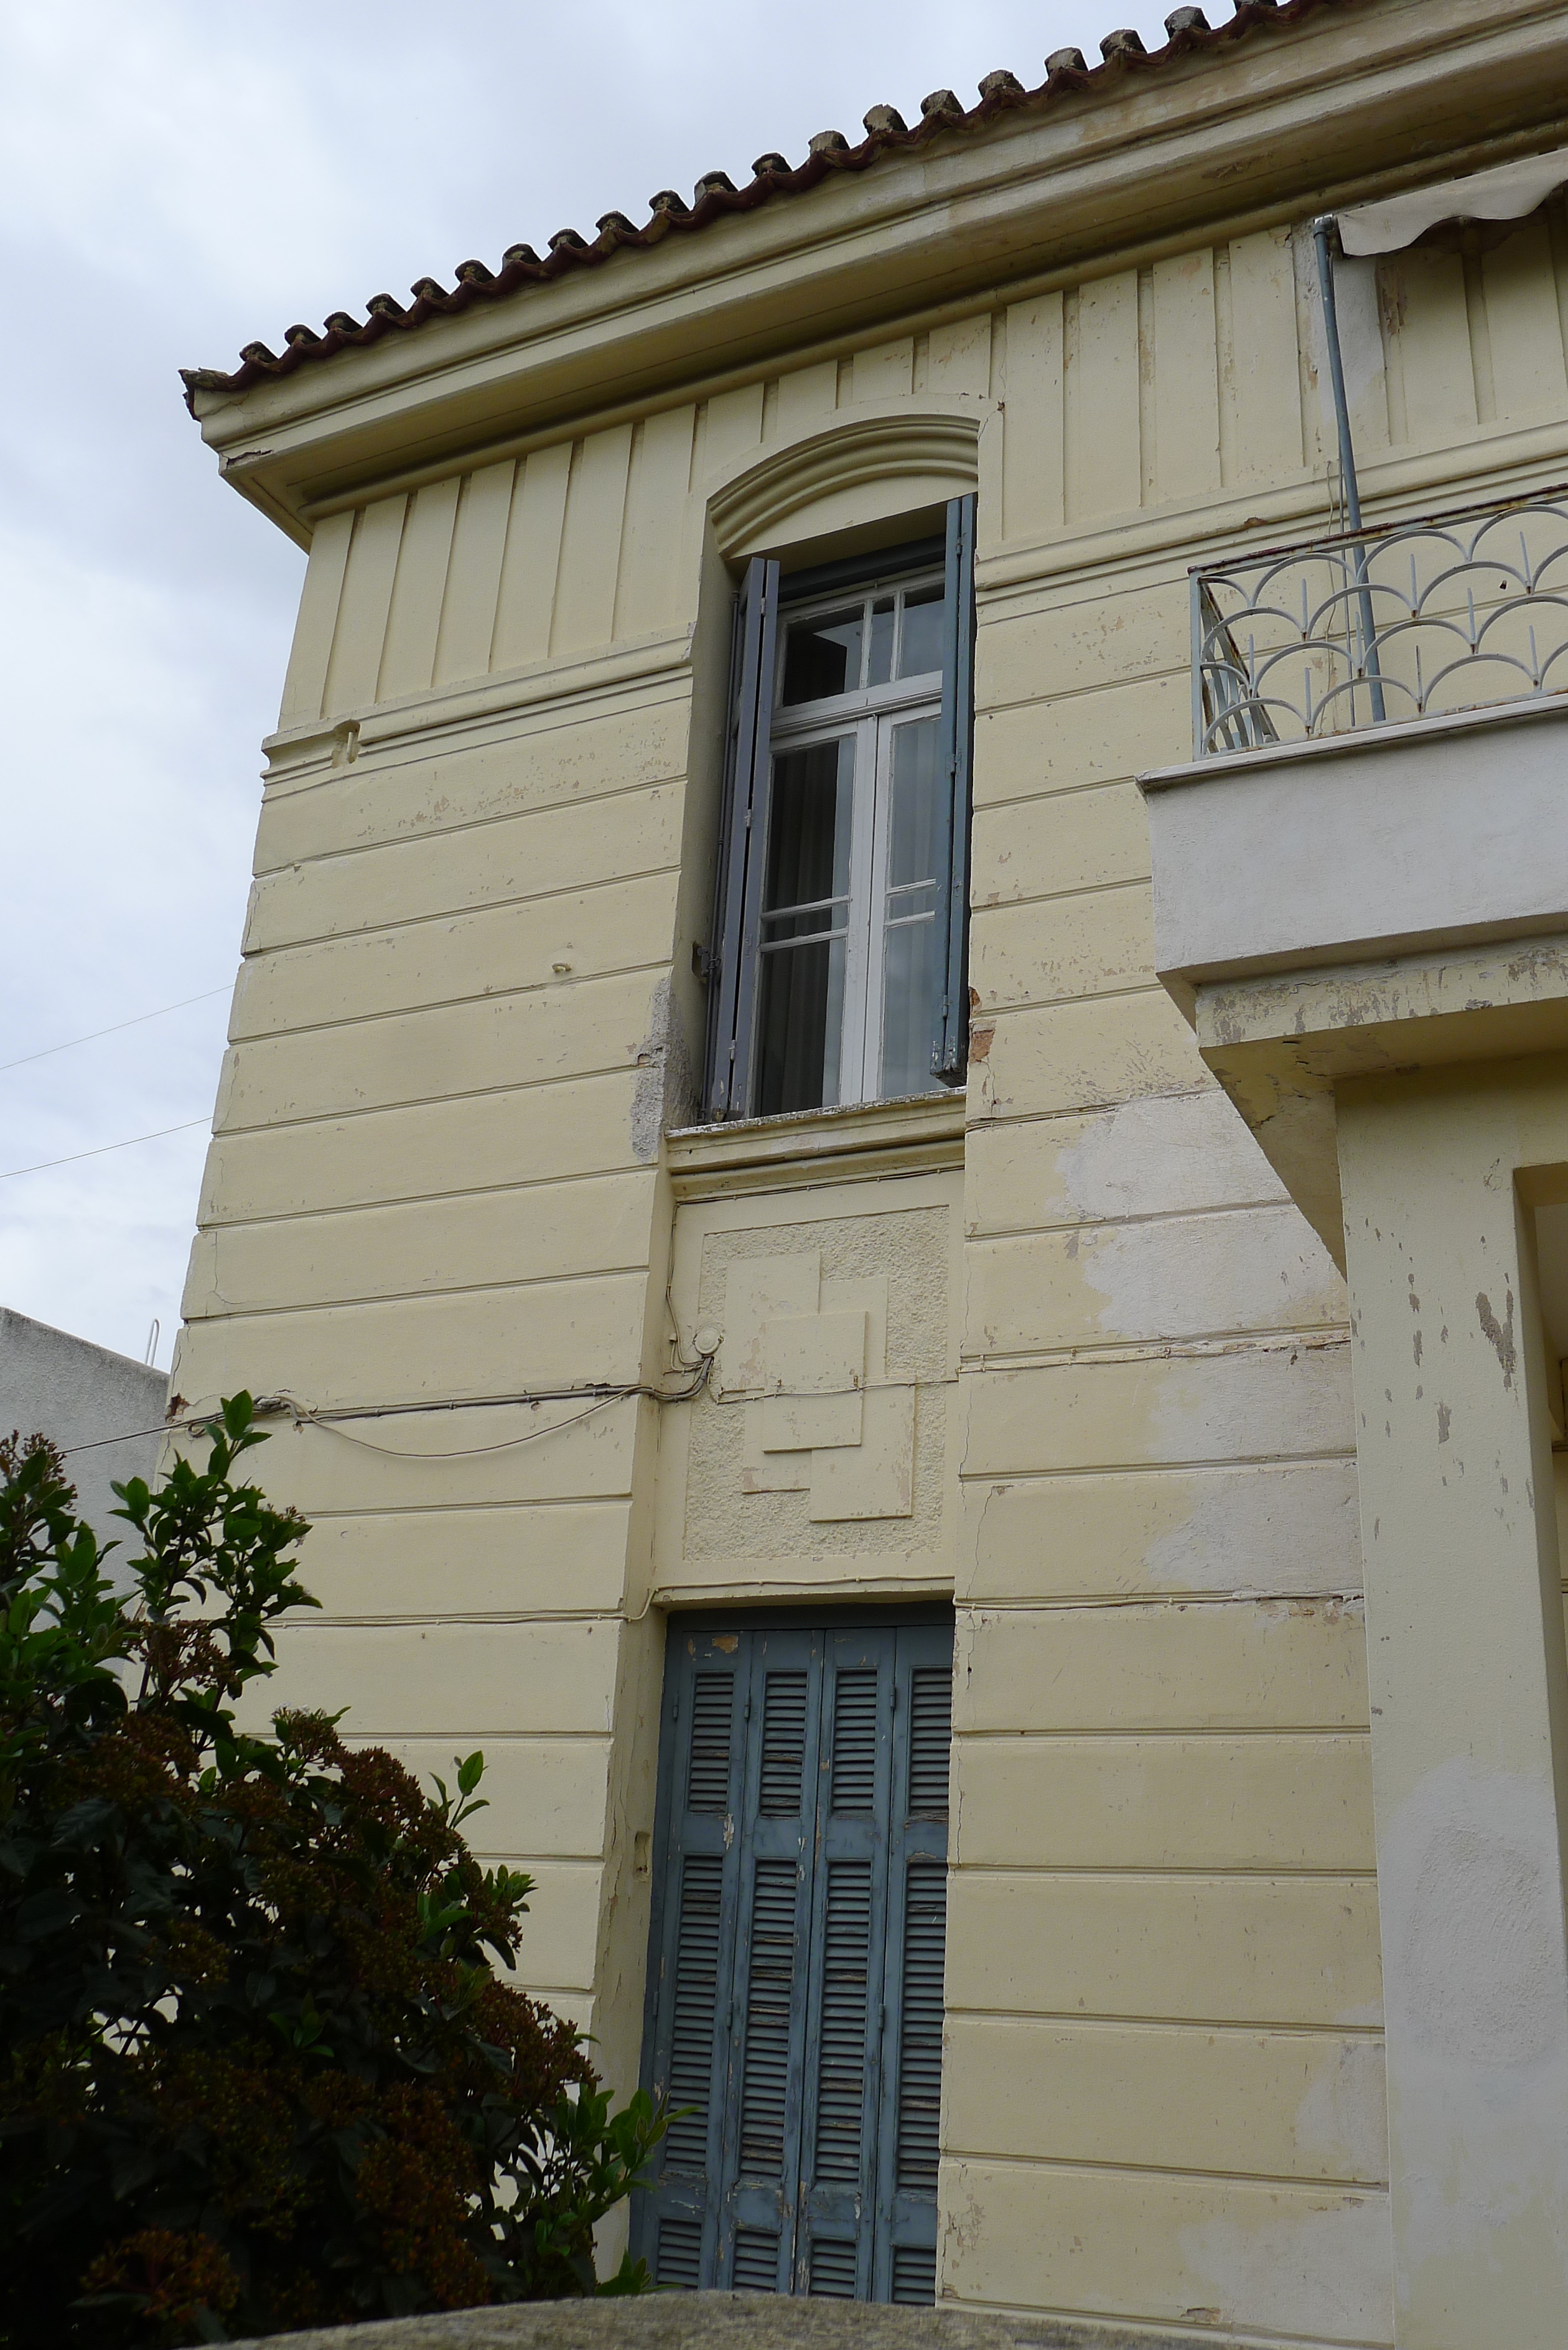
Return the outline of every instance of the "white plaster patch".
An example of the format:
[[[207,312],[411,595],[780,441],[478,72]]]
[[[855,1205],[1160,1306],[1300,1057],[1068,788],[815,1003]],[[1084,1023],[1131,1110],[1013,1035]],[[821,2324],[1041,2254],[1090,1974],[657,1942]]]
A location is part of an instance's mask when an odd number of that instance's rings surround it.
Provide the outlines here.
[[[1386,1971],[1405,2024],[1417,2044],[1452,2064],[1495,2071],[1536,2066],[1555,2050],[1568,2053],[1568,1956],[1565,1952],[1557,1824],[1545,1792],[1519,1775],[1484,1773],[1466,1757],[1455,1757],[1431,1773],[1390,1822],[1379,1853]]]
[[[1086,1120],[1077,1139],[1059,1153],[1058,1175],[1073,1210],[1086,1221],[1220,1206],[1283,1201],[1287,1194],[1231,1101],[1218,1091],[1137,1099]]]
[[[1568,1971],[1557,1821],[1551,1788],[1512,1773],[1482,1771],[1469,1756],[1456,1756],[1428,1773],[1388,1821],[1379,1839],[1379,1887],[1383,1928],[1394,2159],[1404,2206],[1399,2246],[1401,2297],[1416,2289],[1422,2266],[1482,2257],[1505,2265],[1553,2244],[1554,2289],[1568,2295]]]
[[[1237,1597],[1359,1595],[1362,1588],[1362,1553],[1355,1465],[1318,1464],[1298,1471],[1245,1471],[1211,1479],[1198,1487],[1198,1500],[1187,1519],[1154,1538],[1144,1556],[1147,1583],[1154,1590],[1223,1590]]]
[[[1104,1335],[1121,1341],[1152,1341],[1226,1332],[1333,1326],[1348,1319],[1345,1285],[1326,1250],[1293,1207],[1112,1227],[1083,1241],[1077,1261],[1081,1280],[1105,1300],[1097,1318]]]
[[[1252,2326],[1315,2341],[1390,2341],[1393,2335],[1391,2225],[1387,2197],[1380,2193],[1363,2196],[1280,2197],[1264,2215],[1243,2220],[1219,2218],[1180,2231],[1179,2246],[1195,2276],[1205,2280],[1203,2303],[1216,2312],[1210,2324]]]

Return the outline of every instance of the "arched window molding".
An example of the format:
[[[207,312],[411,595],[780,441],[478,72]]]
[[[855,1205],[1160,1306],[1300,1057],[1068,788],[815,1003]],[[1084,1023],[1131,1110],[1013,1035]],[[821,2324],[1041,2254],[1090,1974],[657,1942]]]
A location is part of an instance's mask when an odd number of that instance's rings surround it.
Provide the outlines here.
[[[956,400],[926,403],[906,401],[838,412],[820,428],[759,455],[750,452],[708,494],[708,513],[718,551],[732,563],[945,504],[976,489],[980,470],[979,438],[993,404]]]

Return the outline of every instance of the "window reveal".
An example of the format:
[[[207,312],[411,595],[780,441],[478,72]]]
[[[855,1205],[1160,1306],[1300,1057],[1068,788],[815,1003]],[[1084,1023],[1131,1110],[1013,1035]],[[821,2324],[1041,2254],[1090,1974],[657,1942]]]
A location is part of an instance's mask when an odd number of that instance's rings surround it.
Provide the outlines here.
[[[967,1034],[966,966],[972,642],[973,497],[950,502],[943,564],[920,577],[783,608],[778,565],[758,557],[749,566],[739,601],[711,988],[707,1109],[711,1118],[765,1115],[915,1094],[962,1080]]]

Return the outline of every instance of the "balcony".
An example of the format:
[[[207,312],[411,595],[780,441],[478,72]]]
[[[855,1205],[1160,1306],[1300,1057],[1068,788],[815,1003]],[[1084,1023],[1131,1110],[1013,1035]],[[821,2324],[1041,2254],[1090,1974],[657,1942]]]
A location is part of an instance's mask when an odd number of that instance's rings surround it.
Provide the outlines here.
[[[1568,1048],[1568,491],[1555,491],[1200,567],[1192,574],[1193,761],[1142,778],[1151,826],[1157,970],[1194,1027],[1202,1055],[1334,1254],[1344,1262],[1333,1087],[1344,1076]]]

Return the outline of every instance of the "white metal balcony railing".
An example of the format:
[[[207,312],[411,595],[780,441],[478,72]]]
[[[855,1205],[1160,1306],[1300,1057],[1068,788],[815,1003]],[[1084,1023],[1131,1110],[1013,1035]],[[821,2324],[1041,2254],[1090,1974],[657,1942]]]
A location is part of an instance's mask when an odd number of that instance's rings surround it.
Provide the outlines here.
[[[1510,502],[1455,511],[1194,568],[1191,575],[1195,758],[1201,758],[1568,691],[1568,485]]]

